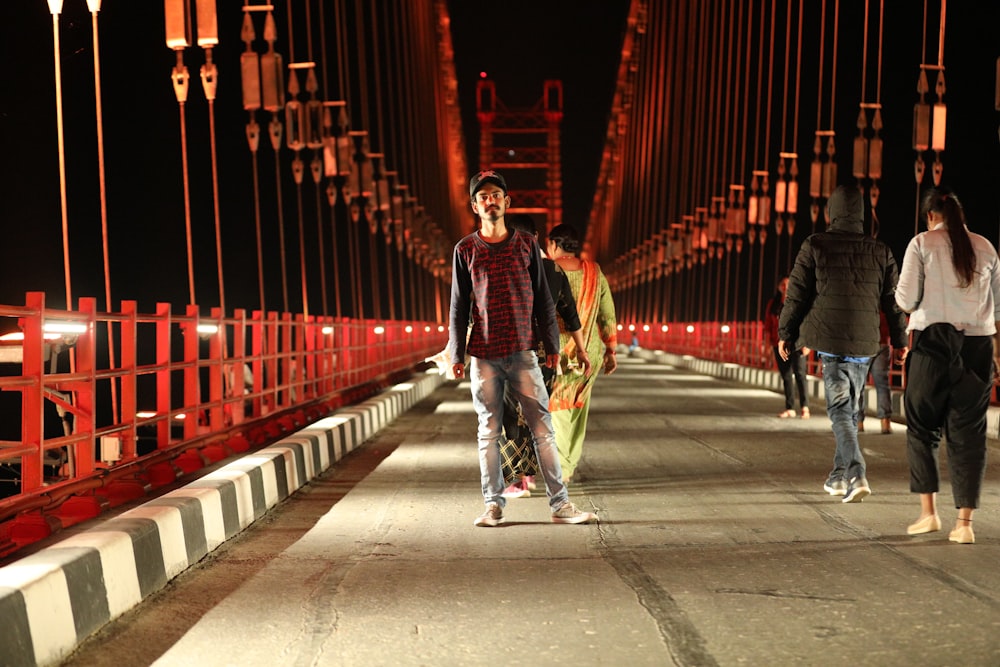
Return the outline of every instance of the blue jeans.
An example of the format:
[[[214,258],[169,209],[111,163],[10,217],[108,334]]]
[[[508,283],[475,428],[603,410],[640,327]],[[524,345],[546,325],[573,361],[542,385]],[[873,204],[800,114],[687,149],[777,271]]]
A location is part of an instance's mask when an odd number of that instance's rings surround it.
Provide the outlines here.
[[[833,469],[829,475],[830,479],[843,479],[849,482],[856,477],[866,477],[866,464],[859,445],[857,432],[859,397],[864,388],[868,373],[868,361],[860,363],[845,360],[841,357],[821,355],[828,416],[831,422],[836,444]]]
[[[889,375],[891,360],[890,346],[883,346],[875,357],[871,359],[869,372],[872,378],[876,390],[877,404],[877,417],[881,419],[892,416],[892,396]],[[867,405],[867,392],[863,390],[860,400],[860,409],[861,415],[859,419],[863,419],[866,413]]]
[[[500,459],[500,439],[502,435],[505,385],[509,385],[510,390],[521,406],[524,417],[533,435],[536,454],[551,508],[555,510],[568,500],[568,493],[564,484],[548,404],[548,396],[541,373],[537,354],[532,350],[525,350],[497,360],[472,357],[469,374],[473,404],[478,416],[477,438],[483,497],[486,504],[497,503],[503,508],[506,502],[502,495],[504,484]]]

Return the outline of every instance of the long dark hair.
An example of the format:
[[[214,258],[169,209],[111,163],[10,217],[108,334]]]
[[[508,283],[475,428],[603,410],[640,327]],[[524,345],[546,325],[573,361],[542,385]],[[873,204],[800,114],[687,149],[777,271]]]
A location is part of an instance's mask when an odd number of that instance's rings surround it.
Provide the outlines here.
[[[921,210],[924,216],[932,212],[943,216],[952,249],[952,260],[953,266],[960,279],[960,286],[964,288],[971,284],[976,271],[976,256],[966,226],[966,221],[963,208],[957,197],[950,189],[942,187],[929,190],[923,199]]]

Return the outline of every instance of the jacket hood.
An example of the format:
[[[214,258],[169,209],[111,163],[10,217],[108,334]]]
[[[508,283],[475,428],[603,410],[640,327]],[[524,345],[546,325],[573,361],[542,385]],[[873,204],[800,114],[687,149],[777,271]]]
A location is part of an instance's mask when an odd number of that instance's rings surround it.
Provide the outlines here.
[[[838,186],[830,196],[827,206],[831,230],[859,233],[863,233],[864,204],[862,192],[857,187]]]

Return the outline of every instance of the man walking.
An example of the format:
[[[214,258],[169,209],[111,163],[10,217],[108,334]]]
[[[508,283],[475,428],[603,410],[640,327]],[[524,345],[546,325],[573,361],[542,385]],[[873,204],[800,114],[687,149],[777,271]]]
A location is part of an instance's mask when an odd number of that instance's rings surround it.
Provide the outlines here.
[[[830,223],[826,231],[811,235],[803,242],[790,275],[785,301],[779,320],[779,354],[786,360],[792,350],[804,345],[815,350],[821,362],[828,412],[836,442],[834,465],[823,487],[830,495],[843,496],[844,503],[859,502],[872,493],[866,477],[866,464],[858,443],[858,404],[867,377],[870,360],[880,349],[880,312],[884,313],[888,324],[896,363],[902,363],[906,353],[905,315],[896,307],[894,294],[898,275],[897,265],[889,248],[884,243],[863,234],[864,199],[861,191],[853,186],[840,186],[830,195],[827,207]]]
[[[472,356],[469,372],[473,404],[478,416],[477,436],[482,489],[486,511],[474,521],[476,526],[492,527],[504,523],[504,485],[500,457],[505,385],[509,385],[534,436],[536,453],[549,500],[553,523],[586,523],[596,518],[593,513],[579,511],[570,501],[562,477],[548,405],[548,398],[537,356],[536,324],[546,353],[545,365],[554,369],[559,360],[559,332],[556,313],[543,270],[541,252],[533,236],[507,227],[504,218],[510,203],[505,179],[493,170],[478,172],[470,181],[471,207],[481,220],[481,228],[460,240],[454,248],[448,352],[456,379],[465,377],[465,354]]]

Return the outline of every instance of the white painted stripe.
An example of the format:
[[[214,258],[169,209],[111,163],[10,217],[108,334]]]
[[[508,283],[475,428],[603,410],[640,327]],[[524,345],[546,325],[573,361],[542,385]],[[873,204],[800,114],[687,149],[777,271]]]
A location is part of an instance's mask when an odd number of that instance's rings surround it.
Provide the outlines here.
[[[201,503],[207,550],[212,551],[226,541],[225,525],[223,512],[221,495],[217,489],[205,487],[194,487],[186,486],[168,493],[165,497],[176,497],[193,498]]]
[[[25,603],[30,633],[37,663],[44,664],[54,662],[68,653],[77,643],[76,633],[66,578],[60,563],[47,562],[45,558],[36,554],[0,569],[0,585],[20,590]]]
[[[333,436],[334,446],[335,460],[338,461],[343,457],[347,450],[346,448],[344,432],[346,425],[344,427],[338,426],[331,431]],[[347,420],[342,420],[342,423]]]
[[[122,514],[120,518],[143,518],[155,521],[158,531],[166,576],[169,580],[184,571],[189,565],[182,516],[179,508],[167,505],[147,505],[137,507]],[[111,521],[108,527],[113,527],[115,521]]]
[[[272,454],[268,455],[261,449],[260,451],[229,464],[226,468],[243,471],[247,476],[247,482],[249,486],[249,473],[255,469],[260,471],[261,476],[265,508],[271,508],[279,502],[279,496],[277,478],[274,467],[271,463],[276,457]],[[282,465],[282,461],[277,461],[278,465]]]
[[[132,538],[129,533],[110,529],[110,524],[99,528],[85,531],[59,542],[52,548],[71,547],[87,547],[96,549],[100,556],[110,616],[114,618],[138,604],[142,599]]]
[[[326,428],[307,427],[298,432],[303,435],[314,435],[318,438],[319,444],[319,460],[315,462],[316,475],[328,469],[333,461],[333,457],[330,451],[330,442],[333,442],[329,435],[332,429]]]
[[[219,480],[230,481],[234,484],[237,504],[238,521],[241,528],[247,528],[254,520],[254,515],[251,482],[249,478],[245,472],[236,468],[230,464],[207,475],[203,479],[208,481]]]
[[[297,484],[290,489],[294,490],[299,488],[315,477],[323,468],[320,461],[315,461],[313,448],[314,439],[306,436],[292,436],[281,441],[267,448],[269,450],[274,450],[278,448],[287,449],[294,460],[295,449],[291,447],[286,446],[291,443],[301,444],[304,463],[305,479],[297,481]],[[320,457],[322,458],[324,450],[326,446],[326,436],[318,433],[316,435],[319,442]]]
[[[368,424],[370,418],[369,413],[365,410],[363,405],[359,405],[344,411],[344,416],[348,417],[348,421],[355,423],[355,429],[358,435],[358,441],[348,443],[349,448],[352,450],[361,442],[366,440],[370,431]]]
[[[284,466],[286,473],[286,477],[289,495],[301,487],[307,481],[313,476],[308,473],[309,466],[307,462],[307,480],[298,480],[298,470],[295,461],[295,450],[290,447],[282,446],[281,442],[264,449],[258,451],[260,454],[269,456],[274,462],[274,466]],[[271,466],[264,467],[275,477],[275,489],[277,490],[276,474]]]

